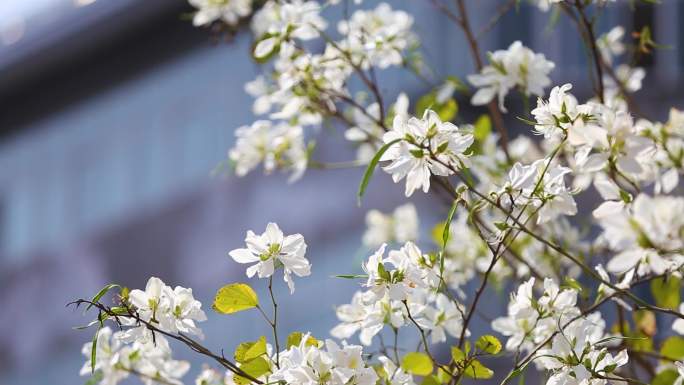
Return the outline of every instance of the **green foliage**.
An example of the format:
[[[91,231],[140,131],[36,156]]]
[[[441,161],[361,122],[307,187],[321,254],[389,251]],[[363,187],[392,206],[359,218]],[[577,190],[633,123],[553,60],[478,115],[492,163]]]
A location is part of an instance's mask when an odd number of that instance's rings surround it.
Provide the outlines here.
[[[483,352],[488,354],[495,355],[499,353],[502,349],[502,345],[500,341],[496,337],[492,335],[483,335],[477,339],[475,344],[476,348]]]
[[[368,278],[368,275],[360,274],[342,274],[340,275],[334,275],[335,278],[351,279]]]
[[[367,167],[358,191],[358,204],[360,205],[363,196],[377,164],[384,153],[393,145],[402,140],[400,139],[396,139],[392,141],[383,145],[371,160]]]
[[[91,354],[90,358],[91,368],[91,373],[95,373],[96,356],[97,348],[98,337],[102,326],[100,325],[96,331],[93,337],[91,347]]]
[[[252,377],[257,378],[266,374],[271,371],[270,363],[263,357],[258,357],[250,361],[240,365],[240,369]],[[248,379],[238,375],[234,375],[234,381],[239,385],[246,385],[252,382]]]
[[[287,345],[286,343],[287,348],[289,348],[293,346],[298,346],[301,342],[302,336],[303,338],[303,333],[299,332],[293,332],[287,336]],[[311,336],[309,336],[306,342],[306,345],[311,346],[318,346],[320,341],[315,338]]]
[[[684,338],[677,336],[671,336],[664,341],[661,347],[660,352],[662,356],[673,359],[680,360],[684,359]]]
[[[91,300],[91,304],[90,304],[86,307],[86,311],[90,309],[93,305],[93,304],[98,302],[104,295],[112,289],[117,287],[119,288],[121,287],[117,284],[108,284],[101,289]]]
[[[415,110],[416,116],[422,116],[427,109],[431,109],[437,113],[442,121],[451,121],[457,114],[459,109],[458,104],[455,99],[449,98],[445,103],[439,103],[437,100],[437,91],[433,91],[423,96],[417,101]]]
[[[676,309],[680,302],[680,292],[681,282],[678,278],[670,276],[666,278],[658,278],[653,280],[650,285],[652,294],[658,306],[671,309]]]
[[[478,117],[474,124],[473,137],[474,135],[475,140],[481,143],[485,141],[489,136],[492,130],[492,124],[489,115],[483,114]]]
[[[488,379],[492,377],[494,373],[492,370],[484,366],[480,361],[476,360],[472,360],[468,362],[468,366],[464,368],[464,374],[469,377],[475,379]]]
[[[266,338],[263,336],[256,341],[252,342],[246,342],[239,344],[235,351],[234,357],[236,361],[240,363],[244,363],[252,360],[266,353]]]
[[[85,383],[84,385],[95,385],[99,384],[102,380],[104,376],[102,371],[100,370],[96,370],[92,375]]]
[[[679,376],[675,369],[669,369],[662,371],[655,376],[651,381],[651,385],[673,385]]]
[[[218,290],[212,306],[215,311],[224,314],[229,314],[257,307],[259,303],[257,295],[249,285],[242,283],[235,283],[224,286]]]
[[[457,363],[465,360],[466,356],[464,352],[457,347],[456,348],[455,346],[451,348],[451,352],[452,360]]]
[[[426,376],[431,374],[433,370],[433,365],[432,361],[429,356],[423,353],[415,352],[410,352],[404,356],[401,363],[401,367],[407,372],[413,374],[422,376]]]
[[[467,353],[465,353],[457,347],[451,347],[451,355],[454,362],[466,376],[475,379],[488,379],[492,377],[494,373],[493,371],[485,366],[479,361],[471,357],[467,357]],[[494,336],[481,336],[476,343],[476,347],[481,350],[486,351],[482,348],[486,346],[488,350],[499,352],[501,349],[501,344]],[[469,352],[471,349],[467,346],[465,351]],[[493,355],[497,353],[489,353]]]

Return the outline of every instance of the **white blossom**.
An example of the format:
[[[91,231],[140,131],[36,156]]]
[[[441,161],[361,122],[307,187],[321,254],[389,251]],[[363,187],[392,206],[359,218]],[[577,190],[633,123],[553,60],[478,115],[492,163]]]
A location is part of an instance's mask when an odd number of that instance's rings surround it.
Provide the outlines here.
[[[188,0],[191,5],[198,9],[193,18],[193,24],[196,26],[207,25],[217,20],[221,20],[229,25],[233,26],[237,24],[240,18],[248,16],[252,10],[252,0]]]
[[[299,345],[292,346],[286,351],[280,354],[280,367],[272,374],[271,378],[276,381],[283,381],[290,384],[313,385],[324,383],[332,385],[375,385],[378,377],[374,369],[367,366],[362,357],[362,347],[357,345],[346,345],[340,346],[332,340],[326,340],[324,348],[308,342],[309,338],[308,334],[303,336]]]
[[[315,1],[294,0],[280,1],[271,0],[266,2],[262,8],[256,12],[252,20],[251,27],[253,32],[259,41],[255,48],[255,57],[260,58],[267,56],[279,45],[292,39],[309,40],[319,36],[319,31],[326,29],[327,23],[320,15],[321,6]]]
[[[431,175],[444,176],[452,174],[454,169],[460,168],[467,163],[467,156],[466,152],[473,142],[473,136],[469,134],[463,134],[456,126],[449,122],[442,122],[437,113],[431,110],[426,110],[422,119],[412,117],[408,119],[399,115],[394,118],[392,130],[384,134],[383,141],[387,144],[398,140],[381,157],[380,161],[392,161],[389,165],[383,167],[384,171],[391,173],[395,184],[406,177],[406,184],[405,195],[410,196],[416,189],[420,188],[427,193],[430,186],[430,179]]]
[[[415,385],[415,383],[412,375],[408,373],[402,368],[397,366],[392,360],[385,356],[381,356],[377,358],[382,364],[382,368],[387,376],[385,384],[388,385]]]
[[[177,286],[173,289],[165,284],[161,279],[152,276],[147,282],[145,290],[134,289],[130,291],[128,298],[130,303],[134,308],[139,318],[144,321],[152,324],[165,332],[174,333],[183,333],[203,337],[202,330],[195,324],[206,320],[206,316],[201,307],[201,303],[193,298],[192,289]],[[154,340],[157,336],[152,337],[151,331],[144,325],[137,325],[137,320],[130,318],[120,318],[125,326],[132,326],[118,335],[125,342],[139,341],[146,342]]]
[[[174,360],[171,355],[171,350],[167,340],[161,335],[155,335],[155,341],[150,340],[146,341],[137,340],[130,344],[123,344],[120,331],[113,333],[109,327],[105,326],[98,331],[94,370],[101,375],[100,385],[115,385],[132,374],[137,375],[147,385],[161,383],[182,385],[181,379],[190,368],[189,362]],[[80,372],[81,376],[91,375],[91,355],[92,343],[88,342],[83,346],[82,353],[87,359]]]
[[[299,277],[309,276],[311,272],[311,265],[305,257],[307,246],[302,235],[298,234],[285,236],[276,223],[268,223],[265,232],[257,236],[253,231],[249,230],[245,239],[247,248],[235,249],[228,253],[236,262],[246,264],[255,263],[246,269],[246,275],[251,278],[256,274],[260,278],[270,278],[278,267],[283,267],[285,281],[288,285],[290,292],[294,294],[294,283],[291,276],[292,272]]]
[[[416,37],[412,32],[413,17],[404,11],[392,9],[388,3],[381,3],[373,10],[356,10],[348,20],[341,21],[338,26],[339,32],[345,37],[342,43],[350,52],[353,60],[359,62],[363,67],[374,66],[381,68],[402,64],[403,60],[402,53],[416,41]]]
[[[681,235],[684,228],[684,218],[681,214],[684,210],[684,199],[680,197],[664,196],[651,197],[642,193],[636,197],[630,205],[615,205],[612,211],[596,209],[594,215],[604,231],[602,237],[609,247],[618,253],[608,263],[606,267],[609,272],[620,274],[635,268],[640,276],[650,272],[661,274],[667,271],[674,271],[684,264],[684,257],[681,253],[684,243]],[[597,211],[603,215],[597,217]]]
[[[518,41],[516,41],[505,50],[499,50],[489,54],[490,64],[481,69],[480,74],[468,75],[468,81],[479,90],[472,96],[471,103],[475,105],[485,105],[498,96],[498,103],[501,110],[505,113],[504,99],[510,90],[516,87],[525,95],[532,94],[542,96],[545,87],[551,84],[548,75],[555,65],[546,59],[544,55],[535,53]]]
[[[235,133],[237,140],[235,145],[229,152],[229,159],[235,163],[235,171],[238,176],[244,176],[263,162],[265,173],[272,173],[276,168],[293,171],[288,181],[294,181],[300,178],[306,169],[308,163],[306,146],[304,142],[303,131],[301,127],[282,123],[275,125],[269,120],[258,120],[251,125],[238,128]]]

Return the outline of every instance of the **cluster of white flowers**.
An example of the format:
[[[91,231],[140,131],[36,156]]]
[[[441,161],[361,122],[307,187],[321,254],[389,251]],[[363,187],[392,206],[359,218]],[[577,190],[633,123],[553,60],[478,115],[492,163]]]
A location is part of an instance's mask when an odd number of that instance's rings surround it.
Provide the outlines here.
[[[320,15],[323,6],[314,1],[294,0],[283,1],[269,0],[254,15],[251,26],[257,41],[254,50],[255,59],[265,62],[274,57],[271,76],[261,75],[245,85],[246,91],[255,98],[253,109],[257,115],[268,114],[269,119],[283,122],[277,123],[262,120],[236,130],[237,144],[230,152],[230,159],[235,162],[237,175],[243,176],[263,160],[267,173],[277,168],[292,171],[291,182],[301,177],[308,164],[308,150],[305,144],[303,127],[320,124],[325,116],[339,114],[339,104],[343,102],[351,105],[354,125],[345,134],[347,139],[360,144],[358,160],[369,160],[377,150],[383,134],[381,108],[377,102],[364,107],[354,101],[347,89],[347,82],[351,75],[375,67],[382,69],[403,63],[403,53],[418,42],[411,30],[413,19],[407,12],[392,9],[387,3],[381,3],[373,10],[357,10],[346,20],[339,22],[338,29],[342,37],[339,41],[326,40],[322,53],[312,53],[298,42],[319,38],[329,23]],[[395,108],[395,115],[405,115],[409,100],[402,94]]]
[[[100,380],[100,384],[107,385],[115,385],[125,379],[132,374],[141,378],[146,385],[161,383],[182,385],[181,379],[191,367],[187,361],[173,360],[168,341],[162,336],[157,335],[155,341],[146,341],[138,340],[130,344],[124,344],[121,331],[113,332],[111,328],[105,326],[99,332],[97,337],[96,358],[94,365],[95,374]],[[92,341],[83,345],[82,352],[87,359],[80,372],[82,376],[91,375],[91,363]]]
[[[394,118],[392,129],[383,135],[383,140],[385,144],[393,143],[381,157],[379,161],[391,161],[389,165],[383,167],[384,171],[391,174],[395,184],[406,177],[405,196],[411,196],[416,189],[422,189],[426,194],[429,190],[431,176],[447,176],[453,174],[454,170],[464,168],[468,163],[468,156],[467,152],[474,140],[473,135],[464,133],[456,126],[449,122],[443,122],[435,111],[427,109],[422,118],[412,117],[408,118],[399,115]]]
[[[369,105],[364,111],[357,108],[350,109],[350,120],[354,124],[346,130],[344,135],[347,140],[358,144],[357,159],[364,162],[368,162],[377,152],[382,142],[382,137],[385,132],[380,123],[382,124],[379,104],[377,102]],[[408,119],[409,100],[405,93],[400,93],[390,112],[395,116],[400,116]]]
[[[403,63],[402,53],[413,45],[417,43],[417,39],[411,30],[414,18],[404,11],[394,10],[386,3],[381,3],[373,10],[356,10],[348,20],[341,21],[338,26],[338,30],[344,37],[341,46],[348,50],[355,64],[365,68],[375,66],[382,69]]]
[[[445,342],[448,334],[457,339],[462,334],[464,309],[461,304],[454,302],[444,294],[436,291],[440,284],[440,267],[435,257],[425,254],[412,242],[408,242],[398,250],[391,250],[385,258],[386,245],[382,245],[364,264],[363,268],[367,275],[366,292],[358,292],[353,296],[351,304],[344,305],[337,307],[337,315],[341,322],[330,333],[337,338],[348,338],[357,332],[363,345],[370,345],[373,337],[387,325],[395,329],[408,324],[411,317],[425,329],[430,330],[433,343]]]
[[[206,315],[201,309],[201,303],[193,298],[192,290],[178,286],[173,289],[165,284],[158,278],[153,277],[148,280],[145,291],[137,289],[130,291],[127,301],[137,318],[124,316],[118,318],[123,329],[114,333],[109,327],[103,327],[97,336],[96,357],[94,368],[101,378],[101,384],[113,385],[132,374],[136,375],[149,385],[159,382],[181,384],[180,378],[189,370],[189,364],[184,361],[173,360],[169,344],[165,337],[158,333],[153,334],[147,323],[167,333],[202,336],[202,332],[195,322],[206,320]],[[83,354],[89,358],[81,371],[81,375],[89,375],[92,369],[90,360],[93,343],[88,343],[83,346]]]
[[[561,215],[573,215],[577,213],[577,206],[570,192],[565,183],[564,178],[571,170],[553,163],[552,159],[540,159],[529,165],[515,164],[510,171],[506,183],[499,193],[502,197],[503,202],[513,208],[523,206],[539,207],[537,221],[538,225],[554,219]]]
[[[606,266],[608,271],[616,274],[620,274],[635,270],[638,275],[644,275],[649,273],[662,274],[668,271],[675,272],[684,265],[684,239],[682,235],[684,231],[684,199],[680,197],[664,196],[651,196],[644,194],[640,194],[629,204],[613,201],[604,202],[598,209],[594,211],[594,215],[603,229],[602,241],[606,242],[611,249],[617,252]]]
[[[600,317],[600,313],[593,313],[587,317],[579,319],[571,323],[552,338],[551,347],[539,351],[541,365],[553,373],[547,381],[547,385],[565,384],[572,385],[578,384],[603,385],[607,384],[609,378],[613,381],[620,378],[614,375],[615,370],[628,363],[628,355],[625,349],[615,355],[611,354],[605,345],[610,340],[605,337],[605,323]]]
[[[254,15],[251,26],[254,34],[259,40],[255,48],[255,57],[262,58],[267,56],[277,49],[283,49],[282,45],[291,45],[293,39],[308,40],[318,37],[321,31],[327,28],[327,22],[320,15],[321,6],[315,1],[291,0],[284,2],[270,0]]]
[[[561,325],[580,314],[579,310],[576,306],[577,292],[570,289],[560,290],[557,284],[552,279],[546,278],[543,283],[544,289],[542,295],[537,299],[534,294],[535,278],[531,278],[519,286],[517,293],[512,294],[508,307],[508,316],[495,319],[492,323],[492,328],[505,336],[509,337],[505,346],[508,351],[531,351],[539,344],[548,338],[557,330],[559,321]]]
[[[288,180],[294,181],[300,178],[306,169],[308,160],[307,151],[302,128],[298,126],[292,126],[285,123],[281,123],[274,126],[272,122],[267,120],[260,120],[255,122],[250,126],[244,126],[237,129],[235,134],[237,138],[236,145],[229,151],[229,157],[235,164],[235,171],[238,176],[243,176],[263,162],[265,172],[270,173],[277,169],[290,170],[292,173]]]
[[[269,377],[274,381],[282,381],[288,384],[315,385],[319,384],[342,385],[375,385],[378,377],[374,369],[366,365],[362,355],[364,350],[361,346],[344,344],[340,347],[337,343],[331,340],[326,340],[324,347],[316,343],[309,343],[309,335],[304,335],[298,345],[291,346],[288,350],[280,354],[280,367]]]
[[[609,74],[604,75],[603,81],[606,88],[604,96],[607,103],[611,105],[624,104],[621,93],[624,91],[631,93],[635,92],[641,89],[643,80],[646,74],[644,69],[640,67],[633,67],[625,63],[617,65],[614,69],[609,70],[613,71],[614,77]],[[616,26],[607,33],[602,35],[597,39],[596,43],[600,53],[601,59],[605,65],[612,66],[615,58],[621,55],[627,50],[622,40],[625,32],[623,26]]]
[[[344,17],[330,35],[323,13],[342,1],[284,0],[188,0],[196,9],[193,24],[236,27],[252,13],[253,58],[267,70],[244,87],[254,99],[253,112],[261,119],[236,130],[236,142],[228,155],[240,177],[263,165],[265,172],[287,171],[295,181],[310,167],[368,165],[358,196],[362,195],[376,163],[398,183],[405,180],[404,196],[438,187],[452,209],[446,221],[433,226],[433,249],[424,247],[417,207],[408,202],[387,213],[370,209],[365,218],[364,246],[375,251],[362,264],[363,274],[338,277],[364,280],[349,302],[335,308],[339,323],[329,331],[336,340],[321,341],[296,331],[289,336],[284,350],[278,337],[278,308],[271,284],[279,268],[291,294],[295,291],[294,278],[312,274],[303,235],[285,235],[276,223],[268,223],[262,235],[247,231],[244,247],[228,252],[233,261],[244,265],[247,277],[267,278],[274,316],[266,315],[253,288],[243,283],[226,285],[218,292],[213,306],[222,315],[257,308],[273,332],[273,346],[264,337],[238,345],[233,360],[210,353],[191,338],[204,336],[197,323],[207,318],[190,289],[168,286],[153,276],[144,290],[121,291],[120,303],[110,308],[95,301],[77,301],[99,309],[97,342],[84,345],[83,353],[88,359],[80,374],[95,373],[91,382],[114,385],[133,374],[148,384],[179,384],[190,365],[173,359],[167,337],[215,359],[229,369],[225,374],[205,366],[196,378],[195,385],[297,384],[312,385],[415,385],[415,375],[425,384],[459,382],[463,375],[479,379],[495,375],[478,360],[499,353],[503,346],[494,335],[469,336],[491,286],[506,289],[511,281],[518,286],[508,302],[506,315],[495,318],[490,327],[505,337],[505,348],[517,360],[505,383],[531,363],[547,374],[546,385],[599,385],[642,381],[623,377],[630,357],[660,362],[650,373],[669,371],[667,379],[677,385],[684,384],[684,362],[665,354],[668,343],[636,349],[638,336],[655,337],[658,313],[676,317],[671,330],[684,336],[684,302],[676,312],[684,262],[684,198],[676,194],[684,164],[684,113],[674,108],[665,123],[636,118],[630,94],[641,88],[645,70],[625,64],[625,29],[617,26],[598,38],[590,53],[606,77],[592,79],[597,94],[581,103],[571,92],[572,84],[557,85],[545,96],[555,64],[516,41],[506,49],[491,52],[480,72],[466,77],[476,89],[470,100],[474,106],[497,103],[499,108],[469,124],[458,112],[457,93],[468,89],[456,76],[448,76],[418,99],[412,111],[407,93],[399,93],[393,103],[385,97],[386,87],[375,71],[399,66],[430,82],[434,80],[421,61],[413,16],[382,1],[372,9],[356,9],[345,1]],[[315,143],[306,139],[324,123],[343,123],[344,138],[357,148],[356,160],[331,164],[311,159]],[[538,98],[529,122],[538,141],[525,134],[509,140],[500,111],[506,112],[504,100],[512,90]],[[600,12],[586,13],[587,6],[602,6],[614,0],[589,0],[562,5],[589,37]],[[616,301],[618,312],[634,311],[634,323],[620,315],[617,326],[608,329],[600,311],[609,300]],[[400,328],[410,328],[421,337],[420,345],[405,356],[398,340]],[[430,352],[432,345],[458,340],[448,362]],[[459,2],[450,18],[470,34],[464,6]],[[656,305],[650,307],[634,287],[649,282]],[[528,0],[545,12],[563,0]],[[463,304],[476,277],[482,283],[468,307]],[[385,345],[384,333],[392,331],[395,345]],[[119,332],[103,326],[104,321],[117,323]],[[581,280],[580,272],[588,272],[595,282]],[[448,6],[435,1],[436,8],[452,13]],[[586,198],[594,189],[601,202]],[[584,229],[579,222],[593,209]],[[363,353],[377,341],[380,349]],[[651,38],[644,31],[639,44]],[[347,343],[354,336],[361,345]]]
[[[137,315],[140,319],[153,325],[159,329],[171,333],[181,333],[203,337],[202,331],[195,323],[207,320],[206,316],[201,307],[201,303],[193,298],[192,289],[177,286],[173,289],[158,278],[150,277],[144,291],[137,289],[130,291],[128,300],[135,310]],[[145,324],[139,324],[135,318],[121,318],[122,322],[131,328],[124,331],[120,336],[125,342],[140,341],[147,342],[156,338]]]
[[[535,362],[539,368],[553,371],[546,385],[567,384],[586,384],[599,385],[606,384],[606,380],[617,368],[626,364],[628,357],[625,350],[614,356],[608,352],[608,344],[611,339],[605,332],[605,323],[598,312],[584,316],[576,305],[578,293],[573,289],[560,289],[554,281],[548,278],[544,280],[543,293],[537,299],[534,293],[535,278],[531,278],[519,287],[517,293],[512,295],[508,308],[508,316],[496,319],[492,324],[493,329],[509,337],[506,343],[506,348],[511,351],[520,351],[535,352],[536,358]],[[551,342],[537,350],[537,346],[546,343],[551,337]]]
[[[256,274],[260,278],[267,278],[272,276],[277,268],[283,267],[284,279],[293,294],[295,288],[291,273],[301,277],[308,276],[311,272],[311,265],[305,257],[307,246],[302,235],[298,234],[285,236],[276,223],[268,223],[264,233],[257,235],[250,230],[245,238],[246,248],[232,250],[228,253],[236,262],[246,264],[255,263],[246,270],[247,277],[252,277]]]
[[[384,214],[377,210],[371,210],[366,215],[366,221],[367,229],[363,236],[363,243],[370,248],[376,248],[385,243],[394,242],[401,244],[411,241],[416,241],[418,238],[419,225],[418,216],[415,206],[411,203],[407,203],[396,208],[391,215]]]
[[[195,385],[232,385],[234,384],[232,372],[222,373],[218,371],[207,366],[205,366],[195,380]]]
[[[498,103],[501,110],[505,113],[504,99],[510,90],[516,87],[526,96],[531,94],[541,96],[546,88],[552,83],[548,75],[555,65],[546,59],[544,55],[535,53],[518,41],[510,45],[508,49],[495,51],[489,55],[490,64],[482,68],[481,73],[468,76],[468,81],[478,89],[471,99],[472,105],[484,105],[489,103],[494,97],[498,97]]]
[[[207,25],[219,20],[229,25],[233,26],[237,24],[241,18],[248,16],[252,10],[252,0],[188,0],[191,5],[198,9],[193,18],[193,25],[198,26]]]

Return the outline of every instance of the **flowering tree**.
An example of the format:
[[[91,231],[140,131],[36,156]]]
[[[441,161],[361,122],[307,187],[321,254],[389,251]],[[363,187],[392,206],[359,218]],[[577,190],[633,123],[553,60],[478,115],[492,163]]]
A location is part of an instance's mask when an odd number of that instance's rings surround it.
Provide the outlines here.
[[[363,264],[363,274],[338,277],[358,281],[360,289],[336,311],[339,323],[330,330],[331,338],[300,332],[279,336],[277,296],[271,283],[282,276],[294,296],[296,281],[312,274],[303,235],[285,235],[276,223],[269,223],[262,234],[247,230],[245,245],[228,252],[236,263],[246,265],[246,276],[267,284],[270,299],[260,299],[247,283],[231,283],[219,289],[212,306],[215,313],[260,312],[273,334],[239,344],[230,357],[203,347],[200,323],[207,317],[190,289],[168,286],[157,278],[150,278],[144,291],[106,285],[94,298],[75,302],[98,314],[90,325],[98,331],[82,350],[87,359],[81,373],[90,377],[89,383],[112,385],[132,375],[149,384],[180,384],[189,363],[173,359],[168,340],[176,340],[226,372],[205,367],[195,384],[300,384],[365,385],[456,384],[493,378],[490,356],[506,357],[506,370],[495,375],[503,385],[531,370],[543,373],[548,385],[659,384],[682,384],[684,373],[684,304],[680,305],[681,273],[684,262],[684,199],[674,193],[684,168],[684,113],[672,108],[666,123],[646,120],[631,95],[640,89],[645,70],[630,65],[624,54],[645,55],[657,47],[647,28],[633,33],[635,40],[626,42],[621,25],[598,37],[594,26],[610,0],[533,0],[540,12],[553,12],[574,22],[587,48],[593,97],[583,102],[573,96],[571,84],[552,86],[549,75],[556,65],[518,42],[483,56],[464,0],[431,0],[432,5],[463,31],[477,71],[460,78],[433,79],[421,54],[411,15],[386,3],[364,10],[362,1],[252,0],[189,0],[197,9],[193,23],[233,34],[249,21],[255,38],[251,54],[266,72],[244,87],[255,99],[254,112],[264,118],[235,131],[236,143],[228,155],[238,177],[263,165],[265,172],[285,171],[294,182],[309,168],[365,166],[357,197],[361,200],[377,167],[388,173],[410,198],[418,189],[446,202],[443,222],[432,231],[433,247],[419,245],[418,212],[410,202],[387,214],[374,210],[367,213],[363,244],[373,251]],[[343,129],[343,137],[359,150],[351,162],[332,164],[318,161],[312,134],[324,122]],[[404,93],[389,102],[375,72],[394,66],[432,83],[434,88],[412,104]],[[492,284],[514,287],[507,310],[491,321],[491,334],[475,335],[471,330],[484,294]],[[512,122],[528,126],[528,134],[510,139],[505,123],[509,98],[521,98],[526,106],[534,94],[538,102]],[[457,116],[456,93],[469,96],[471,104],[488,108],[472,125]],[[479,33],[486,33],[506,12],[515,12],[516,0],[505,1]],[[334,30],[320,13],[323,9],[345,15]],[[582,232],[574,217],[590,218],[594,232]],[[577,195],[596,203],[585,213],[578,211]],[[309,40],[319,40],[325,49],[312,51]],[[603,318],[608,315],[618,318],[612,327]],[[466,285],[474,280],[476,291],[469,292]],[[636,288],[650,286],[651,296]],[[407,344],[417,337],[418,347]]]

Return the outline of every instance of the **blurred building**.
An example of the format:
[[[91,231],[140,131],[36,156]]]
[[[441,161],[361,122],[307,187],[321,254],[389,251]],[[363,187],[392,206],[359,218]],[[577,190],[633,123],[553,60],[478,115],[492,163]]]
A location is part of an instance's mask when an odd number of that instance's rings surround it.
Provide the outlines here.
[[[252,40],[244,33],[229,43],[193,27],[184,15],[192,10],[181,1],[7,0],[0,4],[0,307],[0,384],[49,383],[55,385],[81,383],[77,373],[84,360],[79,354],[80,345],[91,337],[89,333],[70,329],[90,321],[65,303],[90,294],[109,281],[141,288],[149,275],[158,275],[168,283],[193,287],[207,308],[218,286],[243,278],[243,270],[230,261],[226,251],[241,245],[246,229],[261,230],[268,221],[277,221],[286,232],[305,234],[314,268],[313,278],[296,280],[298,290],[294,297],[283,294],[285,330],[309,329],[323,337],[336,321],[329,303],[345,303],[356,284],[331,279],[329,275],[354,271],[366,251],[359,247],[365,209],[378,208],[387,211],[404,201],[401,188],[393,188],[389,177],[376,177],[362,208],[355,206],[355,193],[362,170],[309,171],[302,181],[288,186],[282,176],[263,177],[258,171],[244,179],[211,175],[233,142],[233,128],[252,122],[251,99],[241,87],[260,71],[247,55]],[[482,39],[483,49],[499,49],[518,39],[557,62],[553,80],[574,82],[579,93],[589,93],[584,49],[570,24],[562,20],[553,32],[548,28],[551,16],[524,5],[504,17],[499,25]],[[427,3],[402,0],[392,3],[415,14],[417,31],[425,43],[426,58],[438,75],[464,75],[473,70],[461,32]],[[650,101],[645,110],[661,118],[679,99],[684,53],[669,49],[656,54],[640,98]],[[684,13],[684,4],[664,0],[662,5],[640,9],[634,16],[626,6],[606,10],[605,29],[616,23],[654,24],[656,40],[677,47],[684,33],[678,20]],[[229,319],[211,315],[206,334],[220,339],[206,341],[213,348],[230,350],[237,342],[266,332],[256,317],[244,328],[251,315],[243,314]],[[403,90],[416,97],[427,90],[423,82],[392,71],[382,75],[383,91],[392,96]],[[349,160],[354,154],[339,138],[323,137],[318,143],[326,160]],[[479,1],[471,10],[474,25],[483,25],[496,10],[496,1]],[[414,199],[426,214],[421,223],[427,230],[443,213],[420,194]],[[461,105],[464,114],[472,114],[465,99]]]

